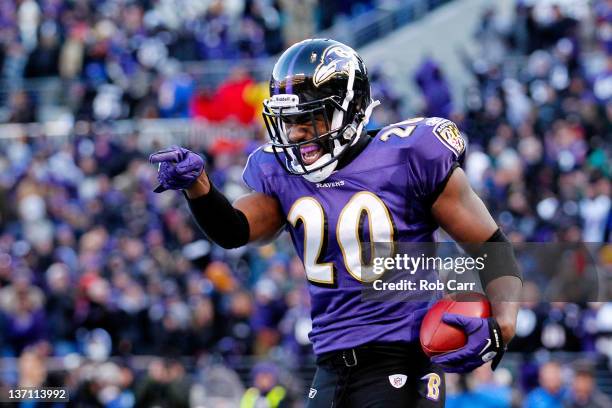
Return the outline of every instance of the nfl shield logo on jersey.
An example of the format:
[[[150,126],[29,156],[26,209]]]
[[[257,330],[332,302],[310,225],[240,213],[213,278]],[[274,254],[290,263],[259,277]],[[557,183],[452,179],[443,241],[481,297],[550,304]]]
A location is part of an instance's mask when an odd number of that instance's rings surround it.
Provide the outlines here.
[[[394,374],[396,375],[391,375],[389,376],[389,380],[392,386],[396,388],[400,388],[404,386],[406,382],[407,378],[407,376],[402,374]]]

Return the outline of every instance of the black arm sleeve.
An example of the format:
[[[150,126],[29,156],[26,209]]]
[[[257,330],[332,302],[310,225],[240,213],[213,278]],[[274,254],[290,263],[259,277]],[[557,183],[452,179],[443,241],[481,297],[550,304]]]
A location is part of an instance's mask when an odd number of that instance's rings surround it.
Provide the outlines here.
[[[504,276],[515,276],[523,280],[522,274],[514,253],[512,244],[501,230],[497,229],[493,235],[478,249],[476,257],[485,257],[484,268],[480,273],[480,277],[483,289],[486,289],[488,283],[497,278]]]
[[[243,212],[233,207],[224,195],[216,189],[211,182],[211,188],[208,193],[200,197],[193,199],[186,198],[191,212],[198,225],[208,238],[222,247],[227,249],[240,247],[248,243],[250,231],[248,221]]]

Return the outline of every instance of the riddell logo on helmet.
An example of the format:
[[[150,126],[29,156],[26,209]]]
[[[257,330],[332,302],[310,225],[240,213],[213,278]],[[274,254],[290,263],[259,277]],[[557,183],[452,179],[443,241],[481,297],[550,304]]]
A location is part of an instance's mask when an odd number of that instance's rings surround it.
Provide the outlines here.
[[[274,107],[290,107],[295,106],[299,104],[299,99],[298,95],[292,94],[279,94],[271,96],[271,104]]]

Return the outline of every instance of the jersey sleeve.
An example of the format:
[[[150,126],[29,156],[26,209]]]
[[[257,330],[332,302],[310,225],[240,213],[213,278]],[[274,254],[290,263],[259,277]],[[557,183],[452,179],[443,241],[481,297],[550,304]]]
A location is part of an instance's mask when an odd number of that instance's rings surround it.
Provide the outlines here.
[[[413,188],[416,195],[433,203],[443,190],[453,170],[461,165],[465,152],[465,142],[456,125],[451,121],[440,118],[430,118],[418,127],[418,140],[413,144],[408,162],[410,175],[413,180]]]
[[[261,156],[263,154],[263,148],[258,148],[249,156],[245,167],[242,174],[243,180],[248,187],[257,192],[272,195],[271,190],[266,180],[261,164]]]

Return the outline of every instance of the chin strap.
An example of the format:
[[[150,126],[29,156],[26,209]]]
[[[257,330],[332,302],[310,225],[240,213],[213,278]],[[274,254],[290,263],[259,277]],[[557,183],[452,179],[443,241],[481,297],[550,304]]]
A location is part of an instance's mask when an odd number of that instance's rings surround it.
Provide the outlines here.
[[[363,128],[368,124],[371,115],[374,108],[380,105],[380,101],[376,100],[370,103],[366,108],[364,112],[363,118],[355,128],[355,124],[351,124],[343,136],[349,140],[356,132],[356,135],[350,144],[341,145],[338,140],[334,140],[334,157],[336,157],[344,152],[345,149],[348,149],[356,144],[361,137]],[[309,181],[315,183],[323,181],[331,175],[338,165],[338,161],[337,160],[318,170],[302,176]],[[314,163],[306,167],[316,167],[319,161],[331,160],[331,153],[326,153]],[[349,133],[347,138],[346,132],[350,132]]]
[[[342,136],[346,140],[352,140],[350,144],[344,144],[338,139],[334,140],[333,157],[338,157],[347,149],[354,145],[361,136],[362,129],[367,125],[373,109],[381,103],[378,101],[373,101],[366,107],[362,120],[357,124],[351,123]],[[344,114],[347,112],[349,104],[354,99],[354,92],[353,88],[355,77],[355,67],[351,61],[346,93],[340,109],[336,109],[332,117],[331,129],[336,129],[341,127],[344,120]],[[336,168],[339,160],[335,160],[322,168],[311,173],[302,175],[305,179],[311,182],[321,182],[330,176]],[[332,160],[332,153],[327,153],[322,156],[314,163],[306,167],[307,170],[318,167],[322,163]],[[297,159],[293,156],[293,160]]]
[[[357,127],[356,132],[358,136],[352,141],[351,145],[354,145],[361,136],[363,128],[365,128],[369,122],[370,117],[373,111],[373,109],[380,105],[380,101],[378,100],[374,100],[367,106],[364,112],[364,116],[362,120]]]

